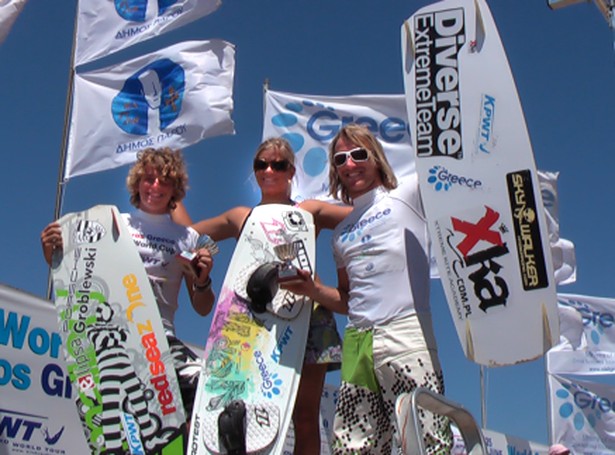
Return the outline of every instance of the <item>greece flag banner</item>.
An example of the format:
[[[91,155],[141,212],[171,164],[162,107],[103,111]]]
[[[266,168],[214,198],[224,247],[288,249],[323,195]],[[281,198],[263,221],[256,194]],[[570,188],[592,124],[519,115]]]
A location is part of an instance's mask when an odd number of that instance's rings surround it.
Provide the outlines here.
[[[615,388],[611,385],[569,378],[563,375],[557,375],[547,374],[548,380],[549,410],[550,417],[549,422],[553,442],[561,443],[570,449],[571,453],[578,454],[606,455],[615,453]]]
[[[551,349],[546,356],[546,368],[549,373],[558,374],[581,375],[615,375],[615,299],[557,293],[560,323],[560,343]]]
[[[317,199],[330,200],[328,193],[328,175],[329,171],[328,156],[328,146],[342,125],[353,122],[366,125],[375,136],[380,140],[389,161],[399,179],[414,173],[414,156],[408,128],[404,95],[355,95],[340,97],[331,97],[294,94],[267,90],[265,100],[265,116],[263,130],[263,139],[274,137],[282,137],[288,140],[296,155],[296,176],[293,183],[292,198],[297,201],[308,199]]]
[[[231,113],[233,107],[234,45],[220,40],[183,42],[164,49],[114,66],[75,75],[73,103],[64,179],[76,176],[115,168],[135,161],[137,152],[149,147],[163,147],[182,148],[196,143],[205,138],[226,134],[235,134]]]
[[[179,27],[214,12],[221,5],[221,0],[117,0],[113,1],[105,0],[79,0],[76,38],[75,61],[76,66],[92,61]]]

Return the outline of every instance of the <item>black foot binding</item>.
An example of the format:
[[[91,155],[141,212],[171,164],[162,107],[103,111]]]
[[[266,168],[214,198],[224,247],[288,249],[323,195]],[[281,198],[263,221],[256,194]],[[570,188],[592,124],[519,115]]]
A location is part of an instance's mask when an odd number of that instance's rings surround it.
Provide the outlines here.
[[[250,307],[254,313],[262,313],[266,311],[266,305],[272,301],[278,289],[278,274],[279,264],[275,263],[265,263],[257,268],[250,277],[247,284],[247,294],[250,300]]]
[[[227,455],[246,455],[246,408],[243,400],[235,400],[226,405],[218,418],[218,434],[221,445],[226,451]]]

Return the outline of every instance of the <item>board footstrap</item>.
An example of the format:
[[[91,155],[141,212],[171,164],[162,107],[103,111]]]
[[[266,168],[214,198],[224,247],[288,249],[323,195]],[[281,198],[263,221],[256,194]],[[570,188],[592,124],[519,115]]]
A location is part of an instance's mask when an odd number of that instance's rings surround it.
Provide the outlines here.
[[[280,415],[279,408],[275,405],[268,403],[245,404],[242,400],[235,400],[227,405],[224,409],[203,412],[203,438],[205,445],[210,452],[217,455],[256,454],[264,451],[275,444],[278,434],[280,423]]]
[[[298,316],[304,303],[309,303],[310,299],[279,288],[276,281],[274,284],[264,286],[260,283],[261,288],[266,287],[260,296],[255,291],[247,292],[250,285],[250,281],[255,278],[268,283],[273,277],[274,271],[277,277],[277,263],[273,262],[271,263],[254,263],[246,267],[238,273],[233,289],[236,294],[241,300],[245,301],[253,312],[258,314],[266,311],[282,319],[291,320]],[[272,295],[271,300],[255,305],[252,296],[257,295],[257,299],[267,300],[270,292]],[[276,288],[274,293],[272,288]]]

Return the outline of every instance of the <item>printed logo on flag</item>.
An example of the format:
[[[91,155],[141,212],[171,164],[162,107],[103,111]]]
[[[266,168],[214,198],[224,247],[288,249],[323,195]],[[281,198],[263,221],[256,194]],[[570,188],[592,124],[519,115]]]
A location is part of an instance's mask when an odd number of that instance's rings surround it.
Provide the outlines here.
[[[593,345],[593,349],[600,349],[602,340],[606,335],[608,343],[608,332],[613,329],[615,322],[615,316],[612,312],[603,311],[597,306],[593,308],[586,302],[574,299],[568,299],[558,298],[558,303],[567,307],[574,308],[581,316],[583,326],[589,330],[589,335],[588,339]]]
[[[115,8],[119,16],[128,21],[143,22],[147,20],[155,14],[159,16],[163,14],[172,6],[177,3],[178,0],[157,0],[157,10],[153,11],[150,11],[152,2],[147,0],[114,0]],[[150,4],[150,9],[148,9],[148,4]]]
[[[362,115],[356,115],[337,109],[329,105],[304,99],[300,102],[291,101],[284,104],[284,111],[273,115],[269,120],[274,129],[284,131],[279,135],[290,143],[295,153],[302,152],[302,160],[300,164],[305,174],[312,178],[327,174],[329,169],[328,158],[328,145],[338,132],[342,126],[351,123],[358,123],[366,125],[375,135],[385,143],[399,143],[408,141],[408,133],[407,124],[404,119],[395,117],[386,117],[382,120],[377,120],[371,117]]]
[[[157,133],[171,125],[180,116],[185,88],[185,74],[182,67],[169,59],[165,58],[152,62],[128,78],[125,82],[120,92],[112,101],[112,113],[115,123],[126,133],[143,136]]]
[[[568,384],[560,384],[561,387],[555,391],[555,396],[561,400],[558,406],[557,412],[562,419],[570,419],[576,430],[581,432],[587,425],[593,429],[603,420],[606,414],[615,412],[615,404],[611,399],[599,395],[578,384],[572,383]]]

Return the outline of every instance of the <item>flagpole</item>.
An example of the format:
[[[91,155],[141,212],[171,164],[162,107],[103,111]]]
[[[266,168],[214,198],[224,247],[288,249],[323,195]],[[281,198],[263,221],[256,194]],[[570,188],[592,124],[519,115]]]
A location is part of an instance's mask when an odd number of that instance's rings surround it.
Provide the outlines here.
[[[77,26],[79,6],[79,2],[77,2],[76,7],[73,38],[70,58],[69,69],[68,85],[65,108],[64,119],[64,124],[61,143],[60,158],[56,188],[56,196],[54,210],[53,220],[59,219],[62,211],[62,206],[64,195],[64,190],[65,184],[64,177],[66,162],[68,135],[70,127],[70,116],[72,108],[73,91],[75,51],[77,32]],[[52,279],[51,268],[48,272],[47,295],[47,299],[52,299]]]
[[[485,377],[485,373],[484,366],[480,364],[480,386],[481,392],[480,390],[481,398],[481,428],[486,430],[487,426],[487,413],[486,404]]]
[[[263,117],[265,116],[266,104],[266,98],[267,92],[269,89],[269,80],[267,77],[264,81],[263,86]]]

